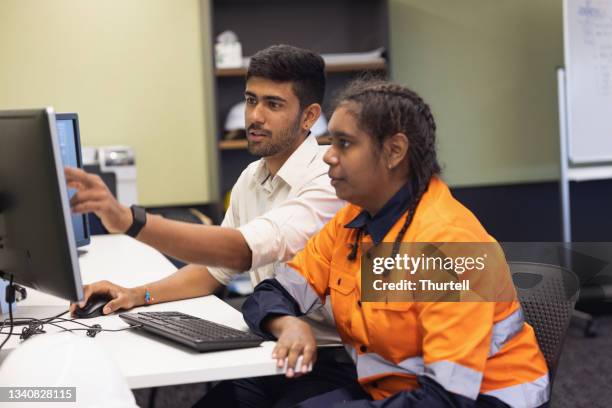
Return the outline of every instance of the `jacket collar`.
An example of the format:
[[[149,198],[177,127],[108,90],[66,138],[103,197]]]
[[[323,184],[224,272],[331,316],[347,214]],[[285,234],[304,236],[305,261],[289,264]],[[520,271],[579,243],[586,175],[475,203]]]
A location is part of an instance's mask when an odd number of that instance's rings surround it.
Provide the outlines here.
[[[363,231],[371,236],[375,245],[379,245],[391,229],[408,209],[413,193],[410,181],[401,188],[396,193],[373,217],[366,210],[362,210],[355,218],[345,225],[346,228],[363,229]]]

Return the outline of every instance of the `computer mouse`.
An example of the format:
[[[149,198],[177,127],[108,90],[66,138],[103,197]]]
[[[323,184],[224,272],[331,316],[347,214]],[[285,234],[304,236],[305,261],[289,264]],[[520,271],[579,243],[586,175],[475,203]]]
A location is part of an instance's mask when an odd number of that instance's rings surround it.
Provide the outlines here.
[[[107,303],[113,299],[110,295],[96,295],[91,296],[88,300],[86,304],[83,308],[76,307],[74,313],[77,318],[92,318],[96,317],[103,316],[102,310]]]

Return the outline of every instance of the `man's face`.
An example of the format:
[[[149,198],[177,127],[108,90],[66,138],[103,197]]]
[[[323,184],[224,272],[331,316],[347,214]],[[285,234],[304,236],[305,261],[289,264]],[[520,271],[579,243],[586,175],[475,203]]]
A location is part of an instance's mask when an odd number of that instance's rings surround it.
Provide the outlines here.
[[[248,150],[251,154],[262,157],[268,157],[283,153],[294,146],[299,136],[301,111],[299,101],[293,90],[292,82],[277,82],[259,77],[252,77],[247,81],[245,95],[246,102],[245,119],[248,146]]]
[[[380,189],[384,189],[388,180],[388,173],[385,168],[371,136],[359,129],[356,117],[348,108],[354,110],[358,108],[351,104],[339,106],[331,117],[328,128],[332,137],[332,144],[325,154],[324,160],[330,167],[328,173],[331,179],[331,184],[335,188],[338,198],[366,208],[376,201],[379,196]]]

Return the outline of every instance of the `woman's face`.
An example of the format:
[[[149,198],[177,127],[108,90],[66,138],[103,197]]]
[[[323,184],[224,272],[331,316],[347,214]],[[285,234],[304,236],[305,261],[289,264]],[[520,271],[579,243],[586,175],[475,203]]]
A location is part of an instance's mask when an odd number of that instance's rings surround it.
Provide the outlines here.
[[[389,174],[381,158],[381,153],[375,145],[372,137],[359,128],[354,112],[358,112],[358,105],[349,102],[341,104],[335,111],[330,120],[328,128],[332,138],[332,144],[325,154],[324,160],[330,167],[328,173],[331,179],[331,184],[335,188],[337,197],[362,207],[368,210],[380,208],[378,201],[387,195],[379,193],[384,192],[389,183]]]

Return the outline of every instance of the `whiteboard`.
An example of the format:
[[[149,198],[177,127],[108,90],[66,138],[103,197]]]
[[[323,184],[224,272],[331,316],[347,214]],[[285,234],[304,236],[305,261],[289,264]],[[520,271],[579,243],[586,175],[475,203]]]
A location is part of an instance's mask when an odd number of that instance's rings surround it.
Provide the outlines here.
[[[564,0],[564,52],[566,75],[568,154],[570,161],[577,164],[612,161],[612,0]]]

